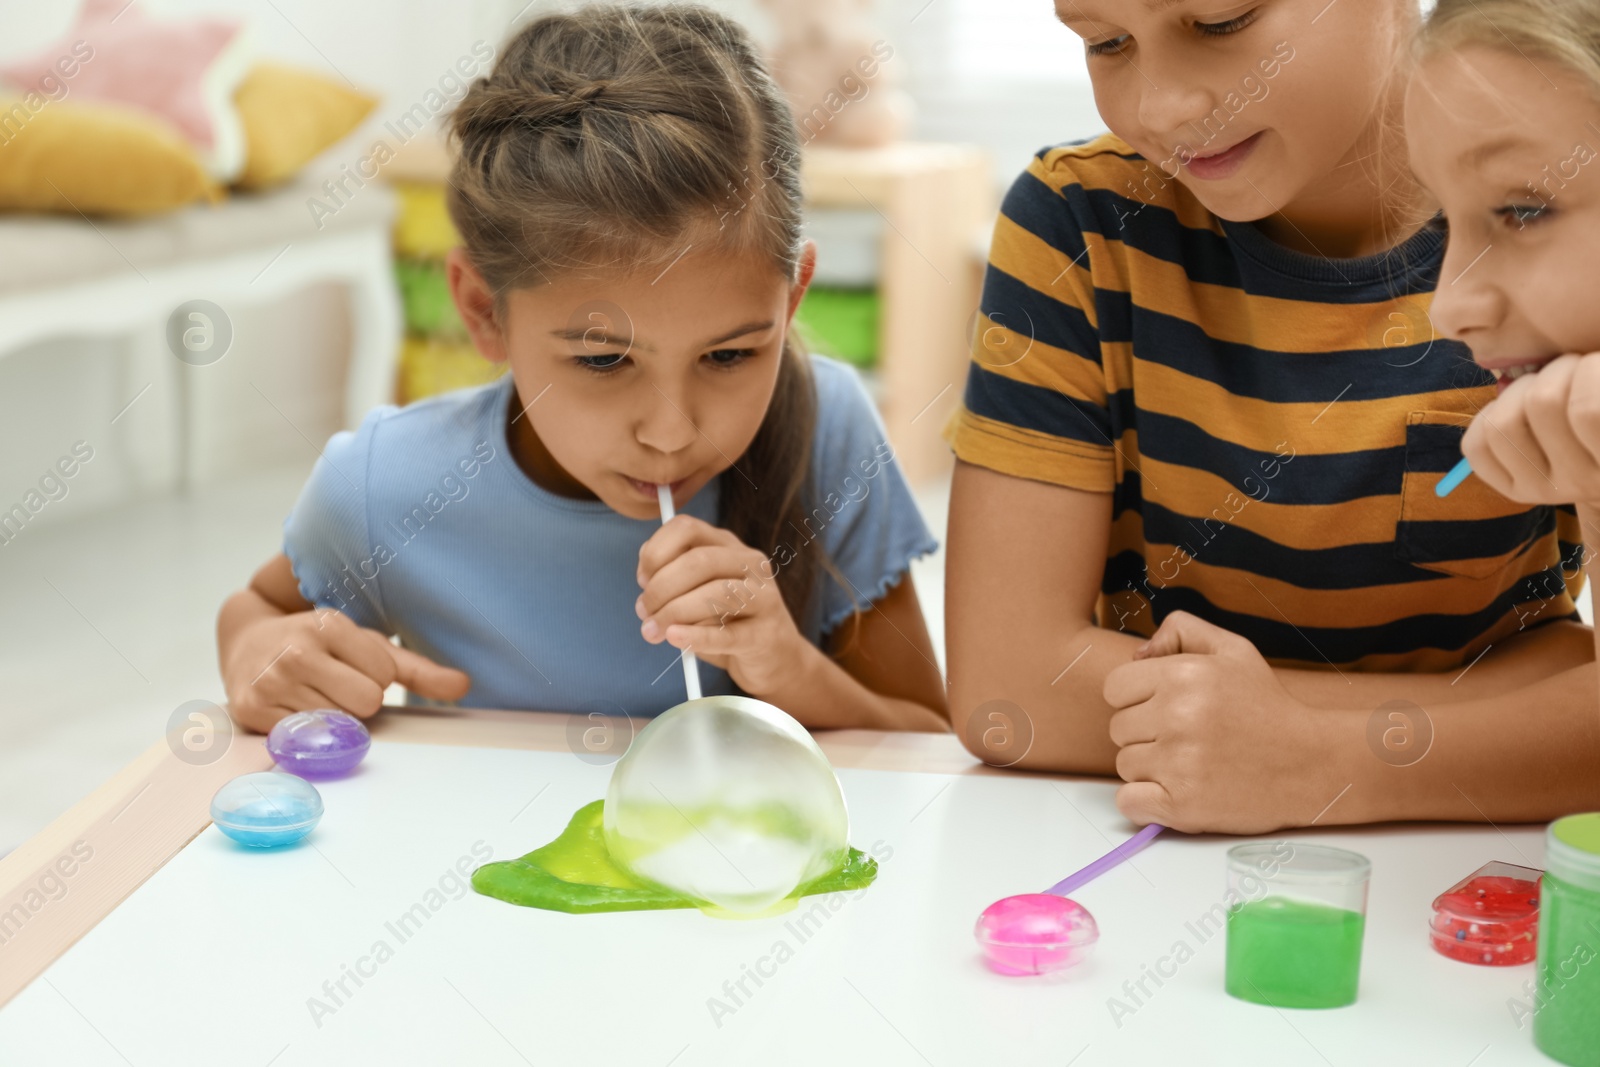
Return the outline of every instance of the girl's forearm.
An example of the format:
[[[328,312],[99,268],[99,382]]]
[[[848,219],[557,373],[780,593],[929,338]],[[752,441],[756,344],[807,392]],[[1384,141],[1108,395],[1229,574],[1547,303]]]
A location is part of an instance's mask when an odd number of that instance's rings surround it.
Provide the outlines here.
[[[816,646],[802,642],[795,673],[791,679],[769,693],[751,694],[774,704],[793,716],[810,730],[855,728],[929,732],[949,732],[949,724],[941,713],[920,703],[875,692],[866,687]]]
[[[966,651],[970,666],[952,683],[952,711],[957,730],[979,758],[1022,769],[1115,776],[1117,747],[1109,738],[1108,726],[1113,710],[1102,695],[1106,677],[1116,666],[1130,661],[1142,638],[1089,625],[1056,642],[1030,641],[1028,635],[1039,631],[1023,627],[1003,635],[980,635],[984,648]],[[1425,708],[1504,697],[1595,659],[1595,637],[1589,627],[1564,619],[1520,633],[1498,644],[1464,672],[1429,673],[1345,672],[1276,668],[1274,673],[1294,697],[1311,706],[1330,710],[1359,709],[1368,717],[1385,702],[1401,699]],[[970,744],[992,725],[1009,740],[1014,733],[1025,737],[1026,751],[1020,756],[1009,747],[988,754]],[[968,724],[968,717],[987,708],[1001,716],[1014,707],[1025,721]],[[1067,665],[1055,674],[1024,665],[1028,662]]]
[[[1407,672],[1368,672],[1277,668],[1274,673],[1294,697],[1314,707],[1330,709],[1365,707],[1369,713],[1385,702],[1401,699],[1426,707],[1497,697],[1526,688],[1561,672],[1595,660],[1598,635],[1584,624],[1562,619],[1525,630],[1492,645],[1476,662],[1469,663],[1465,668],[1441,673]]]
[[[1350,787],[1318,823],[1357,823],[1402,820],[1444,820],[1474,822],[1542,822],[1573,811],[1600,810],[1600,677],[1594,662],[1567,670],[1520,690],[1435,708],[1428,713],[1432,742],[1416,761],[1400,767],[1379,757],[1367,740],[1368,708],[1326,712],[1325,755]]]

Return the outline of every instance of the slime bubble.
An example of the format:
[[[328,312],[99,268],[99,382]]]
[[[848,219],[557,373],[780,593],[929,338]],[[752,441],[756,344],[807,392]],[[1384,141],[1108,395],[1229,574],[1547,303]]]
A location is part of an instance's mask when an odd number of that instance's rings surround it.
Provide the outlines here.
[[[210,815],[219,830],[241,844],[256,847],[273,847],[297,842],[311,832],[323,815],[323,803],[319,793],[311,784],[295,775],[266,771],[242,775],[231,780],[220,788],[211,802]]]
[[[358,719],[341,710],[320,709],[290,714],[273,726],[265,745],[278,765],[290,773],[304,777],[326,778],[346,774],[362,761],[370,746],[370,735],[365,725]]]
[[[603,833],[610,859],[636,879],[731,913],[751,914],[770,909],[803,885],[843,868],[849,858],[847,809],[839,782],[821,750],[799,722],[772,705],[742,696],[716,696],[687,701],[658,716],[644,728],[614,768],[604,804]]]

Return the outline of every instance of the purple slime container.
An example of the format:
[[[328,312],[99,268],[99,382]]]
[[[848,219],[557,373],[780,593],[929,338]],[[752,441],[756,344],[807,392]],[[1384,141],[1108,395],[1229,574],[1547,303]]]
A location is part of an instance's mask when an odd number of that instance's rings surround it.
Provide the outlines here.
[[[279,721],[270,732],[266,747],[279,766],[291,773],[307,779],[334,777],[348,773],[364,758],[370,746],[370,733],[360,720],[340,710],[320,709],[292,714]]]

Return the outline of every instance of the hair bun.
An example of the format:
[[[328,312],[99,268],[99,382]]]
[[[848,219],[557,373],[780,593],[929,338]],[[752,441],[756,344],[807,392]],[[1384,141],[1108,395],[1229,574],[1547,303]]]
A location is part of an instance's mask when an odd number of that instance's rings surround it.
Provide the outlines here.
[[[483,82],[473,87],[458,107],[452,119],[453,131],[463,139],[501,133],[509,127],[540,128],[567,125],[582,115],[609,86],[609,82],[599,81],[575,91],[553,92],[527,85],[495,85]]]

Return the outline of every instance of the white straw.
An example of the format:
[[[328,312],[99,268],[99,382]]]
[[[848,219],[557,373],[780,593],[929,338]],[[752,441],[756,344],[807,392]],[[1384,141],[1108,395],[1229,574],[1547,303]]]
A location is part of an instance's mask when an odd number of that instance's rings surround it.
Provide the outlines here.
[[[688,700],[700,699],[702,695],[698,670],[697,659],[692,652],[684,651],[682,655],[683,670],[685,681]],[[657,490],[662,524],[666,523],[674,517],[675,511],[670,486],[666,484],[657,484]]]

